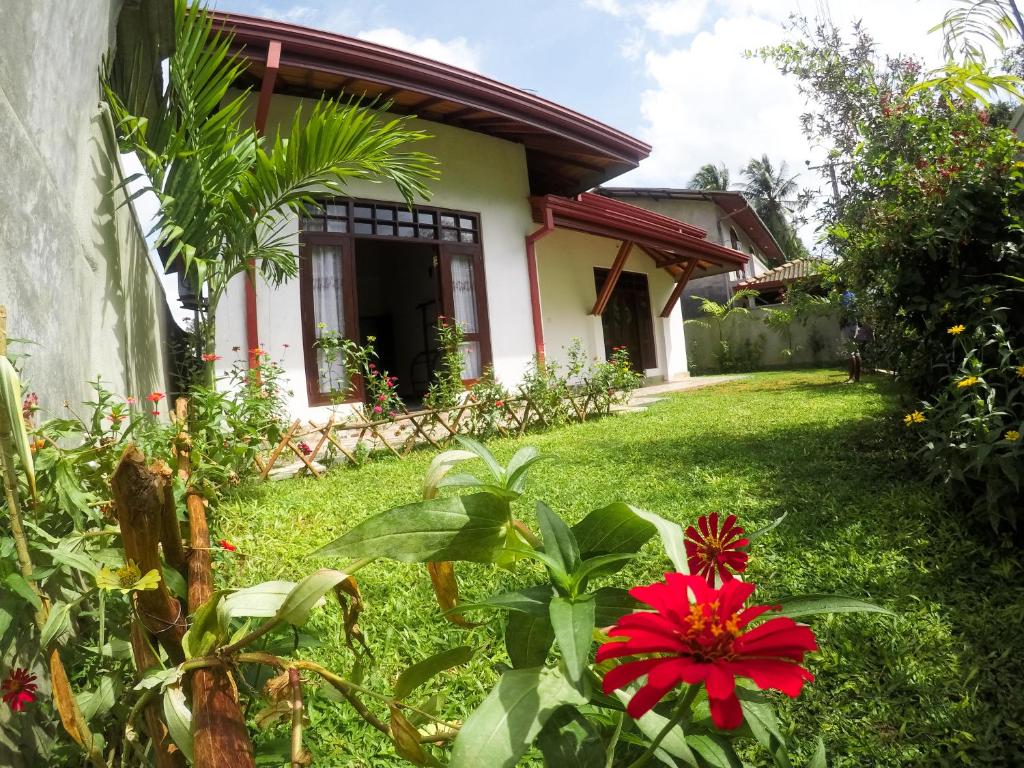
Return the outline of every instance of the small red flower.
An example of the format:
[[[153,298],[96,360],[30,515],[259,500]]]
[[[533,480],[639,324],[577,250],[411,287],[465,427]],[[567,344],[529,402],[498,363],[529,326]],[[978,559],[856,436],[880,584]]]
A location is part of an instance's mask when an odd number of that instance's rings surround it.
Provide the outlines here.
[[[233,552],[237,551],[237,547],[228,540],[227,539],[223,539],[218,542],[218,544],[221,548],[227,551]]]
[[[728,515],[719,530],[719,521],[717,512],[707,516],[701,516],[698,520],[699,530],[692,526],[687,527],[685,545],[690,573],[702,576],[710,585],[714,586],[716,575],[723,583],[733,578],[733,573],[741,573],[746,570],[748,555],[741,548],[749,545],[749,540],[743,537],[744,529],[736,524],[737,519],[735,515]]]
[[[298,447],[303,454],[303,455],[308,456],[312,453],[312,449],[310,447],[306,442],[303,441],[298,443]]]
[[[222,359],[220,355],[217,355],[213,353],[206,353],[201,356],[202,361],[206,362],[210,362],[217,361]]]
[[[655,612],[638,612],[624,616],[608,634],[628,639],[603,643],[596,655],[597,663],[626,656],[644,656],[617,666],[606,674],[602,686],[606,694],[625,687],[646,675],[646,681],[627,704],[627,712],[635,720],[651,710],[668,692],[681,683],[706,685],[712,720],[717,728],[732,729],[741,725],[744,717],[734,689],[736,677],[750,678],[759,689],[775,689],[794,699],[799,694],[805,682],[813,681],[813,675],[801,665],[806,653],[818,649],[812,629],[787,617],[776,617],[749,629],[750,623],[772,608],[768,606],[742,607],[756,586],[735,579],[714,590],[700,576],[665,573],[665,581],[630,589],[630,595],[654,608]],[[688,596],[691,591],[696,601],[690,604]]]
[[[377,405],[373,407],[373,412],[377,414],[382,413],[383,409],[380,405]]]
[[[159,416],[160,415],[160,411],[155,409],[153,410],[151,410],[151,415],[155,416]]]
[[[163,399],[165,395],[161,392],[155,391],[149,394],[146,399],[151,402],[156,403]]]
[[[499,407],[503,407],[505,401],[501,400],[496,400],[495,402],[495,406],[501,408]]]
[[[262,356],[266,352],[259,346],[254,347],[249,350],[251,356],[256,357]]]
[[[14,712],[21,712],[25,705],[34,702],[37,687],[35,683],[36,676],[31,674],[25,669],[15,668],[5,680],[0,684],[0,688],[3,692],[2,700],[9,705]]]
[[[385,402],[389,396],[385,393],[381,393],[378,397],[378,401],[381,402]]]
[[[26,421],[30,419],[33,412],[38,409],[38,397],[36,393],[32,392],[25,396],[22,406],[22,413],[23,417]]]
[[[135,404],[137,402],[136,398],[132,397],[133,396],[129,396],[125,398],[125,400],[126,404],[130,406]]]

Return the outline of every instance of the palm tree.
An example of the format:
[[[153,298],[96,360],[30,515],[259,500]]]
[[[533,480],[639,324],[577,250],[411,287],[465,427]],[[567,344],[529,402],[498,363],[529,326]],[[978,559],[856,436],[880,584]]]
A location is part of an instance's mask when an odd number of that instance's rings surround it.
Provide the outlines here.
[[[705,315],[704,319],[697,318],[686,320],[684,323],[708,329],[715,329],[717,336],[717,348],[714,354],[721,372],[730,367],[730,351],[729,344],[724,335],[724,328],[727,321],[732,317],[749,314],[750,310],[745,304],[746,300],[760,295],[756,290],[748,289],[743,289],[735,292],[724,304],[705,297],[693,296],[692,299],[700,302],[700,310]]]
[[[693,189],[716,191],[724,191],[729,188],[730,176],[728,168],[723,164],[716,165],[709,163],[702,166],[696,173],[689,182],[689,187]]]
[[[231,278],[244,272],[253,280],[257,272],[275,286],[298,273],[293,241],[285,232],[289,213],[302,213],[315,204],[314,195],[342,194],[347,178],[373,178],[392,182],[410,205],[416,196],[428,197],[427,182],[437,178],[436,160],[423,153],[407,150],[407,146],[428,136],[409,127],[406,119],[385,117],[386,104],[367,109],[352,101],[322,100],[306,116],[297,108],[286,133],[263,138],[246,119],[248,92],[228,94],[245,66],[231,50],[231,35],[214,30],[212,18],[201,5],[175,0],[175,50],[169,60],[169,81],[163,94],[155,98],[136,66],[109,72],[104,78],[104,90],[114,116],[123,151],[135,151],[146,172],[146,188],[158,198],[159,210],[153,230],[166,270],[180,264],[188,281],[203,297],[199,319],[201,351],[213,353],[215,312]],[[206,372],[212,382],[212,362]]]
[[[797,235],[791,219],[794,213],[804,206],[805,201],[796,181],[797,175],[790,176],[787,164],[783,161],[777,169],[766,154],[759,158],[752,158],[742,172],[746,180],[744,192],[753,207],[789,258],[797,258],[806,254],[807,250]]]

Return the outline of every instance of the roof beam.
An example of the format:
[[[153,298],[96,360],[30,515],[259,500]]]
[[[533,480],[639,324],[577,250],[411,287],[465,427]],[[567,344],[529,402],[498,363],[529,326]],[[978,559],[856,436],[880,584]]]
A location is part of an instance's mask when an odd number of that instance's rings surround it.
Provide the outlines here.
[[[698,259],[692,258],[687,264],[678,278],[674,287],[666,303],[659,316],[662,318],[668,318],[671,314],[679,300],[688,281],[697,264]]]
[[[268,44],[266,62],[262,80],[255,121],[256,133],[263,134],[265,127],[275,83],[280,64],[282,44],[277,40],[271,40]]]
[[[601,316],[605,309],[620,276],[633,245],[632,241],[624,240],[621,244],[611,268],[601,288],[591,313],[595,316]]]

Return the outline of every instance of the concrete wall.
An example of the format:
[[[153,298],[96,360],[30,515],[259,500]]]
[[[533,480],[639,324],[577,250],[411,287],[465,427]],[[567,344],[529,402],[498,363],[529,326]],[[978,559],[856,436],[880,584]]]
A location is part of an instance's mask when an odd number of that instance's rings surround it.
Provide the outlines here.
[[[519,144],[431,122],[413,121],[414,125],[433,135],[414,148],[430,153],[441,162],[441,179],[431,184],[431,205],[480,213],[494,369],[500,381],[515,384],[534,353],[524,236],[535,229],[528,203],[529,192],[525,152]],[[299,284],[294,280],[275,288],[260,281],[257,290],[260,343],[283,365],[292,395],[289,406],[296,416],[322,417],[327,409],[308,407],[301,336]],[[245,350],[244,278],[238,278],[222,300],[217,316],[217,349],[229,364],[233,346]],[[346,188],[351,197],[400,202],[400,196],[392,185],[355,179]],[[282,123],[286,126],[302,100],[278,95],[274,96],[266,129],[271,136]],[[290,234],[297,244],[297,223],[292,219]]]
[[[98,72],[102,55],[115,43],[120,0],[5,2],[0,25],[0,155],[3,159],[4,184],[0,185],[0,254],[4,272],[0,284],[0,303],[8,307],[8,335],[35,342],[28,346],[13,344],[9,352],[30,354],[23,368],[29,389],[38,392],[42,406],[60,416],[64,399],[76,404],[90,395],[86,381],[100,374],[116,393],[138,395],[166,388],[165,299],[131,206],[118,207],[124,198],[111,196],[111,189],[122,179],[111,125],[100,98]]]
[[[759,349],[750,369],[770,368],[792,365],[825,365],[844,359],[848,351],[840,334],[838,313],[830,308],[815,312],[806,322],[796,321],[790,325],[791,339],[787,339],[783,332],[766,324],[765,320],[772,307],[755,309],[746,315],[733,315],[723,325],[723,337],[735,352],[748,343]],[[718,372],[718,365],[715,355],[718,345],[718,332],[713,324],[708,329],[689,321],[686,325],[686,344],[691,373]]]
[[[538,242],[537,249],[546,354],[553,360],[564,360],[564,351],[578,336],[589,356],[604,359],[604,339],[601,318],[591,315],[597,292],[594,275],[594,267],[611,267],[619,247],[619,241],[571,231],[557,230]],[[658,317],[674,286],[673,278],[664,270],[657,269],[650,257],[635,248],[627,260],[624,270],[645,273],[648,277],[657,359],[657,366],[644,372],[650,377],[670,380],[688,375],[682,317],[678,305],[668,319]]]

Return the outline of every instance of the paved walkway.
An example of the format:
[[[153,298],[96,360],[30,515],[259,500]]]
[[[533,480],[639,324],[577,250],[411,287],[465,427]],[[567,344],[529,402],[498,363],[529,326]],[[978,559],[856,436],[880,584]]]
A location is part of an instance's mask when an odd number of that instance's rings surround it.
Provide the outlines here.
[[[696,389],[746,378],[746,375],[735,374],[733,375],[720,375],[692,377],[671,382],[643,387],[634,391],[628,403],[613,408],[613,412],[617,413],[642,411],[651,404],[663,399],[662,395]]]

